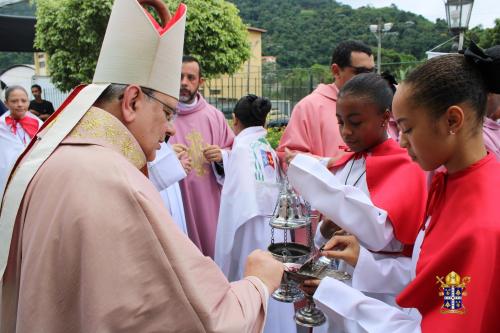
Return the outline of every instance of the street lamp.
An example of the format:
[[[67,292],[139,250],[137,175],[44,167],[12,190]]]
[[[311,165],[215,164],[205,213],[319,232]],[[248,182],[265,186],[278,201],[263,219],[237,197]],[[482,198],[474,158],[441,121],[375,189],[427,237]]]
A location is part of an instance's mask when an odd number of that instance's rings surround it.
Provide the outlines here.
[[[374,24],[370,25],[369,26],[370,31],[374,34],[378,42],[377,57],[377,73],[381,74],[381,44],[382,36],[386,34],[392,29],[393,23],[388,22],[383,24],[379,22],[378,24]]]
[[[468,27],[473,6],[474,0],[448,0],[445,2],[446,16],[450,31],[455,35],[458,34],[459,36],[459,41],[458,50],[462,50],[464,42],[464,34]]]

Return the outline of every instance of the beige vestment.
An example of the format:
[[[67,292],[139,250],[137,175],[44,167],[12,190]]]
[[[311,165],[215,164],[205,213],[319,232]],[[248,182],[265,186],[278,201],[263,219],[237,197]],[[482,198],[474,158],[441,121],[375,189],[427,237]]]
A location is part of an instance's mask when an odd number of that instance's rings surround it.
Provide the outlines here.
[[[41,167],[29,185],[17,217],[6,271],[3,280],[1,332],[57,333],[122,332],[255,332],[262,331],[268,294],[261,281],[253,276],[230,284],[213,261],[203,255],[173,223],[158,193],[150,181],[138,170],[146,164],[145,157],[136,140],[118,120],[103,110],[92,108],[82,119],[71,133]]]

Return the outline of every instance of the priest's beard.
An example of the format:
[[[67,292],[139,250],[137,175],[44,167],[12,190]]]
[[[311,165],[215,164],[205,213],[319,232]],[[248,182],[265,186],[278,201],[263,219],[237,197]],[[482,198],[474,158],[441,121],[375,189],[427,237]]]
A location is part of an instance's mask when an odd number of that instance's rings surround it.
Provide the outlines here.
[[[187,89],[181,89],[180,92],[179,100],[180,102],[185,104],[189,104],[193,102],[197,94],[197,90],[196,90],[193,92]]]

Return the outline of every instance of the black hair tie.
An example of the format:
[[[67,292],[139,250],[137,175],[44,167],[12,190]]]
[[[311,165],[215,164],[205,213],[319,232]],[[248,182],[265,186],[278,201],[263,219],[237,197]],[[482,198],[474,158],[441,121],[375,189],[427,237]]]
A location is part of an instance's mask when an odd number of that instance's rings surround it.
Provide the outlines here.
[[[460,53],[464,54],[466,60],[471,63],[475,64],[480,71],[482,75],[487,86],[488,91],[495,93],[500,93],[500,53],[497,48],[499,48],[500,46],[496,46],[485,51],[484,51],[478,46],[475,43],[471,41],[469,47],[465,50]]]
[[[262,100],[261,98],[257,98],[252,102],[252,106],[251,113],[254,118],[259,121],[263,120],[262,104]]]

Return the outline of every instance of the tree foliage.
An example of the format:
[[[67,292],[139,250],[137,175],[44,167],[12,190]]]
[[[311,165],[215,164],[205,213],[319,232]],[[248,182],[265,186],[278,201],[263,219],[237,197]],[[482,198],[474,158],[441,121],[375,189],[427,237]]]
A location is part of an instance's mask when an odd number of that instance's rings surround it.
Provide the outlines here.
[[[247,38],[248,34],[246,25],[244,25],[239,15],[238,9],[231,3],[221,0],[182,0],[188,7],[186,36],[185,37],[184,53],[192,55],[196,57],[200,60],[203,70],[205,76],[211,77],[220,74],[234,74],[240,67],[250,56],[250,49]],[[176,5],[181,2],[177,0]]]
[[[48,63],[51,73],[52,80],[59,89],[66,91],[81,83],[91,82],[100,50],[99,46],[102,42],[113,0],[102,0],[98,1],[88,0],[37,0],[37,19],[35,43],[36,47],[47,52],[49,56]]]
[[[33,57],[33,53],[17,52],[0,52],[0,73],[2,72],[11,66],[21,64],[32,64],[34,60]]]
[[[483,48],[487,48],[491,47],[495,45],[500,45],[500,19],[495,19],[495,26],[491,28],[484,29],[480,26],[472,29],[468,31],[467,37],[471,39],[477,43]]]
[[[93,76],[110,13],[113,0],[36,0],[37,10],[37,21],[35,45],[49,54],[49,66],[53,81],[59,89],[66,91],[81,83],[87,83],[91,81]],[[199,57],[206,76],[212,76],[224,73],[234,73],[249,56],[250,52],[247,37],[246,27],[238,15],[238,10],[234,5],[221,0],[183,0],[188,7],[184,52]],[[176,0],[167,1],[171,10],[174,11],[180,1]]]
[[[376,49],[377,41],[375,37],[369,30],[368,26],[380,22],[390,22],[395,23],[391,31],[397,34],[383,36],[382,48],[395,51],[403,58],[407,55],[417,59],[424,59],[426,51],[443,42],[449,38],[447,25],[444,20],[438,20],[434,23],[419,15],[399,10],[395,5],[383,8],[364,7],[353,9],[347,5],[341,4],[333,0],[232,0],[238,7],[245,22],[268,31],[263,38],[264,54],[276,56],[280,66],[287,68],[301,67],[307,68],[315,64],[329,65],[332,51],[339,42],[348,39],[356,39],[364,42]],[[382,55],[382,63],[393,62],[385,51]]]

